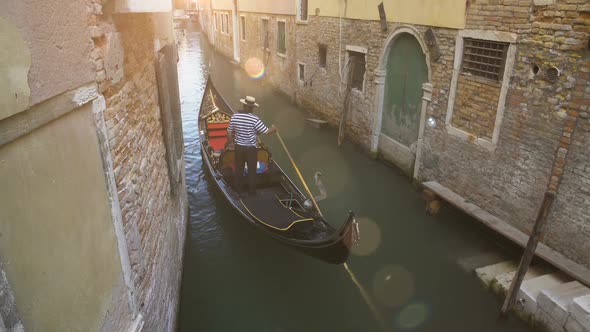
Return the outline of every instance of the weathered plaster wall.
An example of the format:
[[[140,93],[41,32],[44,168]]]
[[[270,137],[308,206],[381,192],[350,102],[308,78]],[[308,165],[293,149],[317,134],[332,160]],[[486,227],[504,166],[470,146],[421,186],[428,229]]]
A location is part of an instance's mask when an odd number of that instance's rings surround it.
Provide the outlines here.
[[[239,11],[242,12],[260,13],[267,14],[292,15],[296,15],[296,1],[292,0],[257,0],[255,1],[239,1],[238,5],[239,7]]]
[[[90,104],[12,142],[0,147],[0,176],[4,189],[0,191],[0,232],[3,236],[0,242],[0,253],[8,279],[14,291],[17,307],[27,330],[49,330],[54,331],[77,330],[99,330],[108,311],[121,294],[115,291],[116,286],[122,283],[121,270],[108,202],[95,129]]]
[[[211,8],[217,10],[233,10],[234,7],[233,4],[235,0],[212,0],[211,4]]]
[[[2,38],[0,38],[0,120],[25,110],[29,106],[30,90],[28,83],[28,74],[31,64],[31,57],[30,52],[26,44],[22,38],[18,29],[6,20],[0,17],[0,31],[2,31]]]
[[[91,32],[87,27],[89,18],[87,0],[52,0],[44,1],[22,0],[5,0],[0,2],[0,15],[18,28],[30,51],[31,57],[31,67],[28,78],[31,94],[29,107],[49,98],[94,80],[94,74],[88,55],[92,47]]]
[[[462,0],[417,0],[413,1],[397,0],[346,1],[340,0],[310,0],[308,7],[309,15],[315,15],[317,9],[319,9],[319,15],[329,17],[342,17],[352,19],[370,20],[379,21],[379,16],[378,5],[383,2],[387,20],[389,22],[414,24],[453,28],[463,28],[465,24],[465,15],[466,1]]]

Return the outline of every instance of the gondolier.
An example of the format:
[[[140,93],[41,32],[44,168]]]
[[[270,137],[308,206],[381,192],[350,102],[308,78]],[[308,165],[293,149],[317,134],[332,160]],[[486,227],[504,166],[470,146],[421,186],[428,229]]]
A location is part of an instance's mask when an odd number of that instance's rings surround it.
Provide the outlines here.
[[[246,140],[246,147],[258,144],[256,159],[267,166],[262,174],[255,180],[260,182],[256,195],[239,195],[235,186],[236,150],[225,147],[229,139],[228,134],[234,134],[237,144],[245,144],[238,128],[249,127],[253,137],[265,132],[269,134],[277,131],[272,129],[266,130],[261,120],[251,114],[253,108],[257,106],[253,97],[247,97],[241,101],[245,106],[241,114],[230,115],[235,113],[215,88],[212,82],[208,80],[199,112],[199,130],[201,137],[200,143],[204,163],[215,185],[221,192],[229,204],[250,224],[277,241],[301,252],[329,263],[342,264],[347,260],[352,246],[358,242],[358,226],[353,213],[349,212],[346,221],[337,230],[326,221],[316,204],[306,209],[304,201],[313,200],[312,193],[308,191],[307,198],[273,159],[269,149],[260,142]],[[248,126],[239,125],[242,117],[246,119]],[[300,171],[293,165],[303,182]],[[284,143],[278,134],[279,140],[284,147]],[[228,130],[231,120],[232,128]],[[286,153],[290,156],[285,146]]]
[[[229,142],[234,142],[236,163],[235,168],[235,175],[236,189],[241,192],[243,183],[244,165],[247,164],[248,172],[247,176],[248,180],[248,188],[249,194],[255,194],[256,184],[257,156],[257,139],[258,135],[263,134],[269,135],[278,131],[273,124],[270,129],[264,124],[257,115],[253,114],[254,108],[259,106],[256,102],[255,98],[251,96],[247,96],[239,101],[244,105],[241,111],[232,115],[229,125],[227,129]]]

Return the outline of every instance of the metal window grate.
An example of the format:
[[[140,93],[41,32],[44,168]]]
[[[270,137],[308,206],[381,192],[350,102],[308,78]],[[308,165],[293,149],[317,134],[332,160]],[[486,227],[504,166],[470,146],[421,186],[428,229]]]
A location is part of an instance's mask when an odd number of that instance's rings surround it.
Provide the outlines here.
[[[499,81],[501,80],[503,75],[506,56],[509,44],[507,43],[483,40],[471,39],[467,38],[463,41],[465,42],[463,58],[463,72],[476,76],[492,80]]]

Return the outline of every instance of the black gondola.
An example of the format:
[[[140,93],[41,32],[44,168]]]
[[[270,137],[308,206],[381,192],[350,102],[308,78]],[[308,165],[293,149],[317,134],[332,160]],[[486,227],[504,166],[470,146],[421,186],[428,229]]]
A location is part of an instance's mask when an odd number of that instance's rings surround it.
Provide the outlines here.
[[[257,194],[253,196],[239,196],[234,185],[235,151],[227,146],[227,127],[233,111],[217,91],[209,78],[200,108],[199,123],[200,141],[204,162],[213,180],[230,204],[251,224],[271,237],[292,248],[329,263],[342,264],[348,259],[350,247],[356,242],[358,235],[358,227],[353,213],[349,212],[345,223],[338,231],[323,219],[320,211],[306,204],[307,198],[289,178],[272,158],[270,151],[260,142],[258,149]]]

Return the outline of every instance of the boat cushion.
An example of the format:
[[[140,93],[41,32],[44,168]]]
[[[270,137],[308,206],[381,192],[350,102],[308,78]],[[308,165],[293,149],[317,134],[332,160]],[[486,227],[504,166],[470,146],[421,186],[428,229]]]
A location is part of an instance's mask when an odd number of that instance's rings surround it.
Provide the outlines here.
[[[266,226],[279,231],[286,231],[290,229],[295,225],[299,223],[313,222],[314,218],[307,218],[284,206],[276,196],[271,192],[259,192],[257,195],[244,197],[240,200],[242,205],[255,220]]]
[[[215,151],[223,150],[225,147],[225,145],[227,142],[228,141],[227,136],[223,136],[225,137],[210,137],[208,140],[209,144],[213,149]]]

